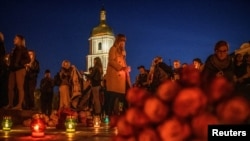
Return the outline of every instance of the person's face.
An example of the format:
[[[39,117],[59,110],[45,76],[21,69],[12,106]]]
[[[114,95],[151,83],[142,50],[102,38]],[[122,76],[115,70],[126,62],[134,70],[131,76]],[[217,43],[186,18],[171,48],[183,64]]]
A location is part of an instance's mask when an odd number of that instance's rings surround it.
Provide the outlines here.
[[[145,73],[145,69],[144,68],[140,68],[139,70],[140,74],[144,74]]]
[[[228,47],[224,45],[224,46],[219,47],[215,52],[216,55],[219,60],[223,60],[226,59],[226,58],[228,54]]]
[[[184,68],[188,66],[187,64],[182,64],[182,68]]]
[[[69,69],[70,67],[70,63],[66,61],[65,61],[63,65],[63,66],[65,69]]]
[[[200,63],[196,61],[193,61],[193,64],[195,68],[199,68],[200,67]]]
[[[119,43],[119,47],[122,49],[125,49],[125,41],[120,41]]]
[[[28,52],[28,53],[30,57],[31,60],[35,59],[34,58],[34,53],[31,51]]]
[[[49,73],[45,73],[45,77],[48,78],[52,75]]]
[[[236,61],[239,62],[243,61],[243,57],[240,53],[238,56],[237,54]]]
[[[173,67],[176,68],[180,68],[181,66],[180,62],[176,61],[173,63]]]
[[[18,37],[16,35],[13,41],[15,46],[18,46],[22,44],[22,40]]]

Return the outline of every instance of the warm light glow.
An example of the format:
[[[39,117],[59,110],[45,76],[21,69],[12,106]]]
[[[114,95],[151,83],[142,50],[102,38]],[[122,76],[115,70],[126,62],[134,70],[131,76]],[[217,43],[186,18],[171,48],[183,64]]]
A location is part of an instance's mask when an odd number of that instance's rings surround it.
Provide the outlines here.
[[[76,119],[74,116],[67,116],[65,123],[66,131],[67,132],[75,132],[75,129],[77,124]]]
[[[3,137],[5,138],[9,138],[11,136],[9,134],[11,133],[7,131],[5,131]]]
[[[99,116],[95,116],[93,120],[94,126],[95,127],[100,127],[101,121],[100,117]]]
[[[44,131],[46,128],[45,122],[43,117],[41,115],[37,114],[32,120],[30,128],[31,128],[32,136],[35,137],[40,137],[44,136]]]
[[[35,125],[34,128],[35,131],[39,131],[39,125]]]
[[[10,131],[12,126],[12,120],[10,116],[4,116],[2,122],[2,130],[6,131]]]
[[[95,128],[94,130],[95,134],[99,133],[99,131],[100,133],[99,128]]]

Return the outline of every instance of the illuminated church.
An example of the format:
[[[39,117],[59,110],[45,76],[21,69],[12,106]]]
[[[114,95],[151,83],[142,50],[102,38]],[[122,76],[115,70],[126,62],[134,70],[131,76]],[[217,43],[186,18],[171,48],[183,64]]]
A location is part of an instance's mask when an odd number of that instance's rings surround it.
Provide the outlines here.
[[[93,28],[90,35],[89,39],[89,52],[87,56],[86,57],[87,63],[86,61],[87,67],[87,72],[89,68],[94,66],[94,58],[96,57],[100,57],[102,61],[104,74],[106,73],[108,60],[108,54],[110,49],[114,42],[115,38],[112,28],[107,25],[106,18],[106,12],[104,8],[105,7],[103,7],[100,12],[100,20],[99,25]]]

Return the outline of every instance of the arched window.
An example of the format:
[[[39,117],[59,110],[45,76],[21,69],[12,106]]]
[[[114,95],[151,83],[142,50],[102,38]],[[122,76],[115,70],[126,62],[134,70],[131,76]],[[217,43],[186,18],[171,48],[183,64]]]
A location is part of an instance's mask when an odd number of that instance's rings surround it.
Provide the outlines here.
[[[102,43],[100,41],[98,44],[98,50],[102,50]]]

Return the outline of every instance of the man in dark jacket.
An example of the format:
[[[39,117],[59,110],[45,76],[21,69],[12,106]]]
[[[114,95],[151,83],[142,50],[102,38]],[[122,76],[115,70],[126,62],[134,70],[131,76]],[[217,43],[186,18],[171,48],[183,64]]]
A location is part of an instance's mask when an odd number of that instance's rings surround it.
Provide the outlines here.
[[[51,75],[50,70],[46,70],[44,76],[45,77],[41,80],[40,84],[41,98],[41,109],[42,113],[46,114],[46,115],[50,116],[52,111],[52,107],[53,91],[54,86],[53,79],[52,80]]]
[[[137,75],[136,80],[134,86],[142,88],[148,89],[148,72],[143,65],[140,66],[136,68],[139,70],[139,74]]]

